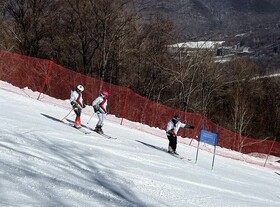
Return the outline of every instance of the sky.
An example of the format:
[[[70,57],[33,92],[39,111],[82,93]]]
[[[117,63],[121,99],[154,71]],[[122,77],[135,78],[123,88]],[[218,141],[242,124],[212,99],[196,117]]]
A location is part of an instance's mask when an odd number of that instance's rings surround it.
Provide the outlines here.
[[[279,158],[273,157],[269,160],[273,167],[265,167],[222,156],[216,155],[215,164],[212,171],[211,167],[213,155],[211,150],[204,150],[213,146],[204,145],[199,152],[198,162],[195,163],[197,148],[187,144],[190,140],[186,138],[179,138],[177,152],[185,159],[179,159],[161,150],[167,148],[168,142],[162,130],[124,120],[125,124],[120,126],[120,119],[110,115],[106,116],[103,129],[105,133],[117,139],[108,139],[93,132],[85,134],[69,125],[75,117],[73,111],[64,119],[65,123],[60,122],[71,110],[69,100],[59,100],[42,94],[42,100],[37,100],[38,92],[34,92],[26,88],[20,89],[0,80],[0,183],[0,206],[57,207],[87,206],[92,207],[219,207],[280,207],[280,201],[280,169]],[[97,121],[96,115],[91,116],[93,111],[92,107],[88,106],[83,110],[82,121],[86,131],[90,131],[87,127],[94,127]],[[237,155],[259,162],[261,158],[245,155]],[[229,150],[217,148],[218,154],[228,154]]]

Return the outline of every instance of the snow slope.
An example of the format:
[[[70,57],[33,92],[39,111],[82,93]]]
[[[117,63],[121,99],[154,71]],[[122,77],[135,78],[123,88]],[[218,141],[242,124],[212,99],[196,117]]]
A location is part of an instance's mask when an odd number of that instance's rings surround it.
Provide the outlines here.
[[[227,158],[216,156],[214,171],[211,170],[212,154],[200,149],[198,163],[194,163],[196,148],[180,143],[177,151],[183,156],[192,160],[176,158],[158,149],[167,147],[167,140],[142,131],[139,123],[140,130],[125,126],[121,126],[114,117],[109,115],[105,121],[104,131],[108,134],[118,138],[116,140],[108,139],[94,133],[87,135],[65,124],[59,122],[71,109],[67,101],[51,99],[48,103],[36,100],[38,94],[26,89],[19,89],[9,84],[0,81],[0,153],[0,206],[41,206],[45,207],[56,206],[83,206],[104,207],[117,206],[122,207],[139,206],[202,207],[280,207],[280,176],[270,169]],[[90,120],[89,125],[93,128],[97,120],[95,115],[90,119],[90,115],[83,114],[82,120],[85,125]],[[74,121],[74,112],[67,117]],[[84,111],[89,113],[92,109],[88,106]],[[151,131],[159,129],[150,128]]]

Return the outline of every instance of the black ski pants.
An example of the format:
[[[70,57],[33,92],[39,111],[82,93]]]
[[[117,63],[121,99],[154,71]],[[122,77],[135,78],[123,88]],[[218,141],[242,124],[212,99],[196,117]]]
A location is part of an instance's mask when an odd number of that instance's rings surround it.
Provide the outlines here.
[[[177,143],[177,136],[172,135],[168,135],[167,137],[169,141],[169,146],[173,149],[174,153],[176,151]]]

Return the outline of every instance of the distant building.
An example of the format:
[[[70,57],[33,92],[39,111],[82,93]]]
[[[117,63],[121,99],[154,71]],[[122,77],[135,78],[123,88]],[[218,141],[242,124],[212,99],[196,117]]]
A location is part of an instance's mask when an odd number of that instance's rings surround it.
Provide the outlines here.
[[[236,50],[236,54],[239,55],[244,56],[245,55],[249,55],[253,54],[253,52],[250,47],[242,46],[244,47],[242,47],[238,50]]]
[[[197,42],[190,42],[178,43],[170,45],[167,46],[169,52],[174,54],[179,52],[187,56],[191,56],[195,51],[211,51],[213,52],[213,56],[217,56],[215,58],[215,62],[221,62],[219,63],[231,61],[234,57],[239,56],[248,56],[252,54],[253,54],[253,52],[250,47],[244,46],[241,42],[237,42],[234,46],[223,46],[224,42],[225,41],[199,41]]]
[[[179,52],[179,51],[184,53],[185,52],[197,50],[210,50],[214,51],[224,43],[224,41],[199,41],[197,42],[188,42],[172,44],[173,45],[168,45],[168,50],[172,53],[174,53]]]
[[[221,47],[217,48],[216,56],[224,56],[229,55],[234,53],[234,51],[232,47]]]

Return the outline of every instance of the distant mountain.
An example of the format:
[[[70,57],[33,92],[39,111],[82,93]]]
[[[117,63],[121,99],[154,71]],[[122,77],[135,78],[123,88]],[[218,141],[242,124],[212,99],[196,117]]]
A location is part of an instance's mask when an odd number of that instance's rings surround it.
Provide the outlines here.
[[[271,73],[271,69],[273,68],[279,71],[280,55],[280,0],[134,0],[136,6],[145,18],[149,19],[159,17],[169,19],[175,23],[181,32],[181,42],[191,41],[212,40],[220,41],[223,40],[227,46],[233,46],[238,43],[244,46],[249,47],[253,50],[253,58],[262,68],[266,70],[265,73]]]
[[[280,29],[280,0],[134,0],[137,6],[145,16],[149,18],[152,16],[161,16],[169,19],[175,22],[178,27],[182,30],[182,36],[201,39],[201,37],[208,38],[216,37],[217,38],[227,37],[228,35],[249,32],[259,32],[265,30],[271,30]]]

